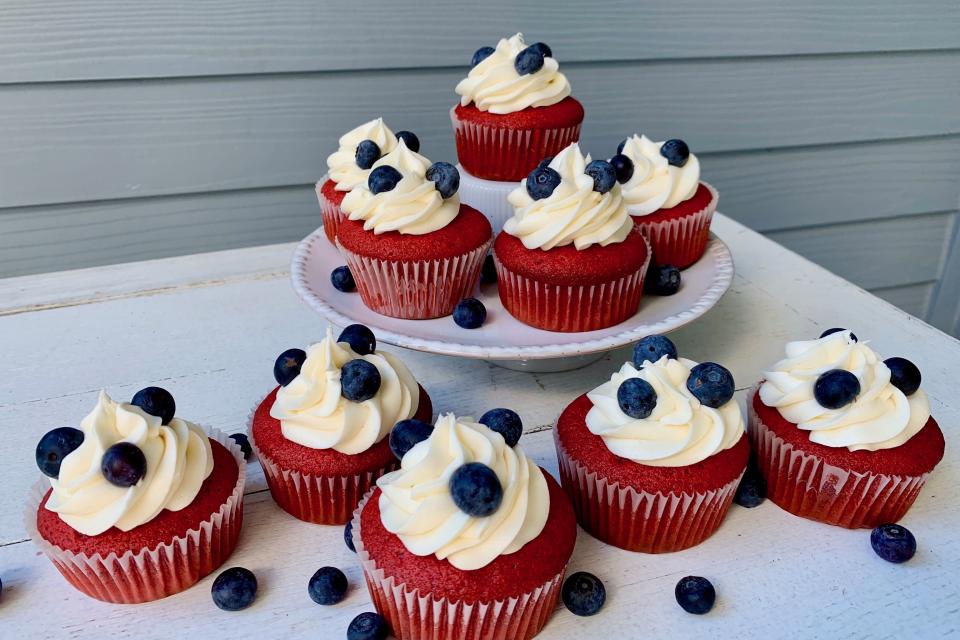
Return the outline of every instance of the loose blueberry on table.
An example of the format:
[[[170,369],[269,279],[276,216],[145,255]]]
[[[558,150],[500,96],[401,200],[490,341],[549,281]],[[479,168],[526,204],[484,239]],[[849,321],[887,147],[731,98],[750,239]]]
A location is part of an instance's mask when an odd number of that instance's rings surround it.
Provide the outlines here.
[[[160,417],[163,425],[167,425],[174,418],[176,405],[173,396],[166,390],[159,387],[152,386],[140,390],[133,397],[131,404],[139,407],[146,413],[156,417]]]
[[[347,640],[385,640],[388,636],[389,632],[389,628],[385,619],[377,613],[369,612],[365,612],[355,617],[348,626],[347,633]]]
[[[705,614],[713,608],[716,598],[716,592],[711,582],[705,578],[697,576],[688,576],[681,579],[675,587],[675,597],[679,605],[688,613],[700,615]]]
[[[344,542],[347,548],[352,552],[356,553],[355,545],[353,539],[353,524],[352,520],[345,525],[343,533]]]
[[[677,139],[671,139],[664,142],[660,149],[660,155],[666,159],[671,166],[682,167],[687,163],[690,153],[688,146],[683,140]]]
[[[341,292],[348,293],[354,291],[356,287],[356,283],[348,266],[344,265],[335,268],[331,273],[331,282],[334,288]]]
[[[483,325],[486,319],[487,313],[486,309],[482,302],[475,298],[467,298],[458,302],[453,311],[453,320],[459,326],[466,329],[476,329]]]
[[[656,362],[662,357],[666,356],[670,359],[677,359],[678,353],[675,345],[670,339],[662,335],[651,335],[643,338],[635,345],[633,353],[633,362],[636,368],[642,368],[645,361]]]
[[[413,152],[418,152],[420,149],[420,142],[418,137],[411,131],[402,130],[395,133],[396,139],[404,141],[406,147]]]
[[[878,556],[891,563],[902,563],[908,561],[914,556],[917,546],[915,537],[907,528],[897,524],[884,524],[875,528],[871,533],[870,539],[871,545]]]
[[[670,296],[678,292],[682,282],[682,278],[680,270],[676,267],[672,265],[651,265],[644,281],[644,291],[653,295]]]
[[[854,374],[848,371],[840,369],[833,369],[820,375],[814,383],[814,397],[820,405],[828,409],[839,409],[853,402],[861,390],[860,382]]]
[[[348,588],[348,581],[344,573],[339,568],[327,566],[319,569],[313,574],[308,583],[308,594],[315,603],[322,605],[333,605],[339,603],[345,598]]]
[[[470,516],[479,517],[485,517],[494,513],[500,506],[503,496],[503,489],[496,474],[490,467],[478,462],[472,462],[461,466],[450,476],[449,487],[453,501],[459,509]]]
[[[104,453],[101,462],[101,471],[106,480],[113,485],[124,488],[134,486],[147,472],[147,460],[142,450],[134,444],[129,442],[119,442],[109,447]]]
[[[686,383],[687,390],[705,406],[712,408],[719,408],[728,402],[734,396],[735,386],[733,376],[726,368],[716,363],[706,362],[694,366],[691,370]]]
[[[348,400],[356,402],[363,402],[374,397],[381,387],[381,376],[375,365],[363,359],[355,359],[346,363],[341,369],[341,395]]]
[[[408,419],[398,422],[390,432],[388,444],[391,450],[398,460],[402,459],[405,454],[417,444],[429,438],[433,430],[432,426],[420,420],[414,419]]]
[[[526,190],[532,199],[537,200],[548,198],[561,183],[562,178],[557,171],[548,166],[540,166],[531,171],[526,180]]]
[[[578,616],[592,616],[599,612],[605,603],[606,595],[605,588],[601,580],[592,574],[585,572],[576,572],[568,577],[563,584],[561,595],[564,604],[569,611]]]
[[[755,458],[751,456],[750,460],[735,494],[734,500],[737,504],[746,508],[753,508],[763,503],[766,497],[767,486],[764,478],[760,473]]]
[[[403,176],[398,169],[388,165],[384,165],[372,170],[368,178],[368,187],[370,191],[374,195],[385,192],[392,191],[402,179]]]
[[[252,455],[252,448],[247,435],[242,433],[234,433],[229,436],[241,449],[245,461],[249,461]]]
[[[306,359],[306,352],[298,348],[293,348],[285,351],[279,355],[275,362],[273,371],[275,380],[282,386],[286,386],[296,378],[299,374],[302,366]]]
[[[585,168],[584,172],[593,178],[593,191],[603,194],[609,192],[617,182],[617,174],[613,165],[609,162],[602,160],[592,160]]]
[[[497,282],[498,278],[494,259],[492,255],[487,255],[485,259],[481,270],[480,279],[481,284],[492,284]]]
[[[373,140],[365,139],[358,144],[355,151],[355,161],[358,167],[365,170],[370,169],[373,165],[381,156],[381,149]]]
[[[656,406],[657,398],[656,392],[650,383],[640,378],[629,378],[620,385],[617,392],[617,399],[620,408],[626,415],[635,419],[645,419],[651,415]]]
[[[212,584],[211,593],[213,600],[217,607],[226,611],[237,611],[249,607],[254,601],[257,591],[257,580],[252,571],[242,567],[232,567],[219,574]]]
[[[337,342],[344,342],[348,343],[353,351],[360,355],[368,355],[376,352],[376,339],[372,331],[364,325],[360,324],[351,324],[346,327],[337,338]]]
[[[67,456],[79,447],[84,442],[84,435],[81,430],[70,427],[61,427],[48,432],[41,438],[36,447],[35,456],[37,466],[44,475],[53,478],[58,478],[62,461]]]
[[[518,443],[523,431],[523,426],[520,416],[515,412],[506,408],[495,408],[484,413],[480,418],[478,422],[485,425],[492,430],[502,435],[508,447],[513,447]]]
[[[425,174],[426,179],[435,183],[435,187],[443,199],[449,198],[457,192],[459,188],[460,180],[459,172],[455,166],[447,162],[434,162],[427,170]]]

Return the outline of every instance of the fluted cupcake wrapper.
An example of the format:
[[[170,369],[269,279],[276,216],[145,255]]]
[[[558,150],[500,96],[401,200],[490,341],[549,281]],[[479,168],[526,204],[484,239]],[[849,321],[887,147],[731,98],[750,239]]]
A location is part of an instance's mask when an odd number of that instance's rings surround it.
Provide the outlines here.
[[[581,124],[557,128],[520,129],[487,125],[458,119],[455,106],[450,112],[455,138],[459,162],[473,176],[487,180],[520,182],[544,158],[555,155],[579,138]]]
[[[491,242],[487,241],[480,246],[468,252],[441,260],[423,260],[397,261],[376,259],[351,252],[338,243],[354,278],[357,288],[365,305],[372,310],[383,315],[405,319],[428,319],[450,315],[458,302],[472,296],[478,282],[481,269]]]
[[[360,513],[374,491],[369,491],[353,514],[353,541],[362,566],[369,593],[376,609],[388,622],[395,637],[402,640],[527,640],[537,635],[547,623],[559,600],[563,578],[563,571],[533,590],[501,600],[468,602],[421,592],[408,586],[397,577],[388,575],[377,565],[363,545]]]
[[[881,524],[897,522],[906,514],[920,493],[929,474],[906,476],[856,472],[825,463],[821,458],[799,450],[785,441],[764,424],[753,407],[754,390],[748,400],[749,414],[749,433],[759,469],[767,484],[767,497],[783,509],[795,515],[825,523],[848,528],[872,528]]]
[[[514,215],[514,211],[507,199],[511,191],[518,187],[518,182],[487,180],[473,176],[461,166],[460,171],[461,178],[459,190],[461,202],[479,211],[487,217],[491,224],[494,235],[501,231],[506,220]]]
[[[562,485],[571,499],[580,525],[589,533],[603,542],[628,550],[649,553],[661,553],[678,551],[692,547],[704,541],[719,528],[731,504],[742,475],[715,490],[693,493],[684,492],[667,494],[643,492],[608,481],[572,459],[566,450],[555,436]]]
[[[90,597],[112,603],[131,604],[157,600],[183,591],[211,573],[225,562],[236,546],[243,521],[243,494],[245,483],[245,462],[239,446],[225,434],[212,429],[208,436],[229,450],[238,464],[238,480],[228,499],[208,518],[185,533],[155,547],[127,551],[120,555],[113,553],[107,555],[78,553],[63,549],[45,540],[37,529],[37,512],[50,486],[48,481],[41,479],[31,487],[24,515],[24,524],[29,536],[73,586]]]
[[[651,259],[649,250],[647,258],[639,270],[609,282],[589,285],[555,285],[534,280],[509,269],[493,254],[498,277],[498,293],[504,308],[521,323],[547,330],[561,332],[579,332],[603,329],[624,322],[638,311],[643,289],[643,284]]]
[[[341,223],[346,219],[346,215],[338,205],[327,198],[322,192],[322,187],[326,179],[316,183],[315,189],[320,208],[324,231],[325,235],[332,244],[336,244],[336,234]]]
[[[717,191],[709,184],[703,183],[710,192],[712,197],[707,207],[691,214],[667,220],[654,221],[646,219],[652,216],[633,216],[634,227],[648,239],[652,247],[654,264],[661,265],[669,264],[682,269],[689,267],[700,259],[704,253],[709,240],[709,232],[712,219],[717,207],[718,199]]]

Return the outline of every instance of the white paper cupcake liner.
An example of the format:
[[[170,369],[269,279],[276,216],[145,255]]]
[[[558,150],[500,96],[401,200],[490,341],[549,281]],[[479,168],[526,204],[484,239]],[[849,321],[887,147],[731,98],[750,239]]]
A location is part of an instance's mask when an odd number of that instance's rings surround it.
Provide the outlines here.
[[[708,242],[710,225],[718,204],[718,193],[711,185],[702,182],[712,195],[711,202],[703,209],[692,214],[667,220],[656,221],[648,220],[651,216],[633,216],[634,226],[650,241],[653,251],[653,263],[659,265],[670,264],[681,269],[689,267],[703,256]]]
[[[461,202],[479,211],[487,217],[493,229],[494,236],[501,231],[506,220],[514,215],[514,211],[507,199],[511,191],[518,187],[519,182],[510,182],[486,180],[472,176],[463,166],[458,166],[461,178],[459,191]]]
[[[37,529],[37,512],[50,486],[45,478],[32,485],[24,514],[24,524],[29,536],[74,587],[89,596],[106,602],[130,604],[156,600],[185,590],[222,565],[235,548],[242,525],[243,515],[243,494],[245,483],[245,463],[240,447],[225,434],[217,430],[210,430],[209,437],[231,451],[238,466],[238,481],[231,494],[218,511],[183,535],[150,549],[130,550],[120,555],[112,553],[104,557],[99,554],[88,555],[63,549],[45,540]]]
[[[316,183],[315,190],[318,200],[320,208],[324,231],[327,238],[332,244],[336,244],[336,234],[341,223],[346,219],[346,215],[338,205],[326,198],[322,191],[323,184],[327,181],[325,177],[322,180]]]
[[[388,622],[394,635],[400,640],[527,640],[537,635],[547,623],[559,600],[563,578],[563,571],[531,591],[501,600],[469,602],[436,596],[411,588],[394,576],[388,576],[377,565],[363,545],[360,513],[373,493],[372,489],[363,499],[355,511],[353,521],[353,541],[363,569],[369,593],[376,609]]]

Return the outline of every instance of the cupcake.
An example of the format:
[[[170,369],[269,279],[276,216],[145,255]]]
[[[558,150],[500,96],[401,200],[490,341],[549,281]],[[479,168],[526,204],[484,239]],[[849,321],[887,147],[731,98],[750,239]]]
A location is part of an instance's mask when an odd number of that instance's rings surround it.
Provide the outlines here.
[[[161,388],[151,387],[138,392],[131,403],[117,403],[102,390],[96,406],[82,421],[79,429],[67,427],[51,431],[42,438],[36,450],[38,466],[49,478],[34,485],[25,514],[25,525],[32,539],[73,586],[88,596],[112,603],[137,603],[159,599],[183,591],[220,566],[235,549],[242,523],[245,470],[239,446],[221,432],[206,433],[201,427],[176,416],[173,397]]]
[[[335,342],[329,327],[325,339],[306,350],[290,349],[279,356],[273,372],[279,385],[254,410],[249,431],[251,445],[261,463],[272,497],[281,508],[301,520],[321,524],[342,524],[348,521],[359,501],[381,475],[396,468],[397,462],[390,449],[387,436],[397,422],[412,418],[429,421],[433,415],[430,398],[403,363],[394,355],[376,350],[376,340],[368,328],[351,324]]]
[[[498,181],[520,181],[544,158],[554,155],[578,139],[584,112],[582,105],[570,95],[571,89],[568,79],[561,73],[549,47],[543,43],[525,44],[521,33],[500,41],[496,47],[483,47],[474,54],[468,76],[458,83],[455,90],[461,97],[460,103],[450,110],[460,165],[475,178]]]
[[[653,262],[658,265],[672,265],[681,269],[691,266],[704,254],[709,238],[710,224],[718,203],[718,193],[712,186],[700,181],[700,166],[697,158],[682,140],[674,139],[656,143],[643,136],[633,135],[622,142],[617,152],[631,161],[633,173],[623,185],[623,198],[636,226],[649,240],[653,249]]]
[[[485,256],[493,236],[488,219],[473,208],[461,204],[458,195],[459,173],[453,165],[442,162],[432,163],[414,152],[401,140],[393,151],[376,162],[366,184],[357,185],[343,200],[342,209],[349,217],[340,226],[337,238],[364,304],[373,311],[388,316],[407,319],[426,319],[450,315],[459,301],[470,296],[476,287]]]
[[[564,571],[575,545],[576,525],[573,510],[558,484],[517,446],[509,447],[501,434],[484,425],[448,413],[441,416],[427,438],[417,443],[403,456],[400,469],[379,479],[377,486],[357,510],[353,520],[353,539],[374,605],[399,639],[438,640],[459,638],[524,640],[533,637],[544,627],[557,604]]]
[[[638,342],[632,363],[626,363],[606,382],[572,402],[560,416],[554,433],[562,484],[574,504],[579,525],[599,540],[627,550],[654,553],[679,551],[701,543],[718,529],[728,510],[747,465],[749,446],[739,405],[733,398],[734,386],[731,373],[716,363],[697,363],[678,357],[674,345],[663,336],[650,336]]]
[[[614,169],[609,163],[584,157],[576,142],[532,172],[508,197],[515,211],[494,243],[494,257],[498,275],[499,296],[506,310],[523,323],[550,331],[577,332],[606,328],[626,320],[637,311],[651,254],[646,240],[635,228],[626,210]]]
[[[944,434],[930,414],[929,400],[920,386],[920,370],[908,360],[898,357],[885,360],[847,329],[828,330],[817,340],[791,342],[786,345],[786,358],[773,365],[750,398],[750,435],[762,475],[769,486],[767,496],[784,510],[799,516],[847,528],[870,528],[900,520],[914,503],[928,476],[944,455]]]

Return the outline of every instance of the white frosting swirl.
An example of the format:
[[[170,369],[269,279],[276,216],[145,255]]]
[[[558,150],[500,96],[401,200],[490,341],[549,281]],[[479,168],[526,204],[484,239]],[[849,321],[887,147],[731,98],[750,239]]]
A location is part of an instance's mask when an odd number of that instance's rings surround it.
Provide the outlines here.
[[[508,114],[530,107],[543,107],[556,104],[571,94],[570,82],[559,70],[559,63],[552,57],[545,57],[542,68],[531,74],[519,75],[514,66],[516,56],[527,47],[520,32],[512,37],[501,39],[492,54],[473,68],[456,86],[455,91],[461,98],[461,105],[465,106],[473,102],[479,110],[496,114]]]
[[[188,506],[197,495],[203,482],[213,470],[213,453],[207,434],[198,426],[174,416],[168,425],[161,425],[161,418],[147,414],[134,405],[115,402],[102,390],[97,405],[81,422],[84,439],[81,445],[63,459],[58,479],[51,479],[52,492],[46,504],[48,510],[58,513],[61,519],[78,532],[92,537],[115,527],[125,532],[150,521],[164,510],[178,511]],[[146,459],[146,474],[132,487],[119,487],[108,482],[101,471],[102,458],[108,448],[120,442],[130,442],[140,448]]]
[[[846,447],[851,451],[873,451],[898,447],[906,442],[923,428],[930,416],[929,401],[924,391],[919,389],[908,397],[890,383],[890,369],[866,343],[855,341],[849,331],[841,331],[816,340],[791,342],[786,345],[786,358],[778,362],[767,372],[759,390],[761,401],[767,406],[776,408],[785,419],[803,430],[810,431],[809,437],[812,442],[831,447]],[[833,369],[850,371],[858,378],[861,390],[853,402],[838,409],[828,409],[819,404],[814,396],[814,385],[819,375]]]
[[[349,191],[358,185],[366,183],[371,169],[361,169],[356,163],[356,148],[361,141],[368,139],[373,141],[380,147],[381,157],[392,151],[397,145],[397,139],[393,132],[385,125],[382,118],[377,118],[355,128],[340,137],[338,150],[327,157],[328,175],[336,184],[336,191]]]
[[[744,433],[744,423],[739,404],[733,399],[716,409],[702,405],[687,389],[686,384],[690,371],[697,363],[686,359],[669,359],[665,356],[655,363],[647,362],[639,371],[628,362],[606,382],[587,394],[593,405],[586,417],[586,425],[590,432],[602,438],[607,448],[616,455],[647,466],[679,467],[692,465],[734,446]],[[648,382],[657,394],[656,406],[649,417],[642,419],[631,418],[621,410],[617,397],[618,388],[626,379],[639,378]]]
[[[663,142],[653,142],[645,136],[633,135],[626,140],[622,153],[629,157],[634,165],[634,172],[630,179],[622,187],[624,200],[631,215],[638,216],[648,215],[660,209],[671,208],[693,197],[699,187],[700,167],[697,157],[691,152],[684,167],[673,166],[659,153]]]
[[[527,249],[539,248],[546,250],[571,244],[581,250],[596,244],[603,246],[622,242],[632,230],[633,223],[625,208],[619,184],[615,184],[609,192],[601,194],[593,190],[593,178],[583,172],[591,156],[582,156],[578,143],[572,143],[557,155],[548,165],[560,174],[562,181],[549,197],[539,200],[532,199],[526,189],[526,178],[509,194],[508,199],[516,213],[504,223],[504,231],[519,238]]]
[[[372,230],[377,235],[392,231],[410,235],[421,235],[436,231],[448,225],[458,215],[460,207],[459,193],[444,199],[436,188],[435,183],[424,176],[431,163],[428,159],[408,149],[404,141],[400,140],[395,150],[377,161],[373,168],[388,165],[398,169],[403,177],[393,190],[373,194],[366,183],[357,186],[342,200],[341,209],[353,220],[364,220],[364,230]]]
[[[313,449],[332,449],[345,454],[359,454],[382,440],[397,422],[415,416],[419,405],[419,385],[404,364],[391,354],[379,351],[362,356],[353,351],[348,343],[336,343],[328,326],[326,339],[309,347],[299,375],[286,386],[280,387],[269,414],[280,422],[283,436],[288,440]],[[374,398],[361,402],[349,401],[341,395],[341,369],[349,360],[365,359],[376,367],[381,377],[381,386]]]
[[[380,478],[377,483],[382,491],[379,501],[382,523],[387,530],[397,535],[408,550],[416,556],[434,555],[461,570],[475,570],[485,566],[500,556],[514,553],[539,535],[546,523],[550,508],[549,489],[542,472],[536,464],[526,456],[520,446],[508,447],[501,435],[469,418],[456,418],[451,412],[440,416],[430,437],[412,448],[402,459],[401,468]],[[498,510],[488,517],[474,517],[460,510],[453,501],[449,487],[450,477],[462,464],[482,462],[495,472],[503,488],[503,498]]]

